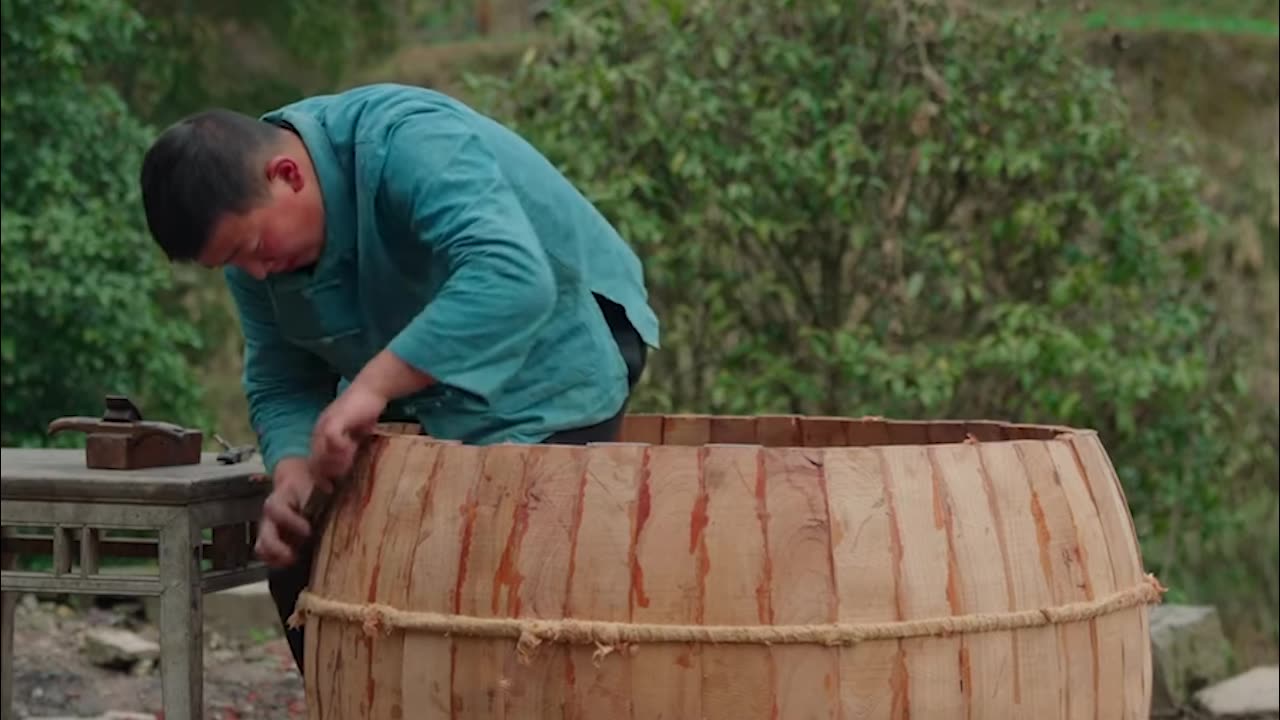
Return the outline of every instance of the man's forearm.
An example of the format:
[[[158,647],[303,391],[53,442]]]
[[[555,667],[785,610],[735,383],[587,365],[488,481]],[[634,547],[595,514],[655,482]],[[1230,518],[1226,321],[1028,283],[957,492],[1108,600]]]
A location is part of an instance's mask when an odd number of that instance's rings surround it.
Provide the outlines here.
[[[352,382],[351,387],[371,392],[389,401],[398,399],[422,390],[434,384],[434,378],[410,365],[389,350],[384,350],[370,360]]]
[[[310,441],[312,429],[319,415],[333,398],[333,391],[326,382],[324,387],[298,382],[261,381],[250,376],[246,394],[249,406],[250,421],[259,439],[263,460],[268,472],[274,474],[276,464],[288,458],[307,458],[310,453]]]

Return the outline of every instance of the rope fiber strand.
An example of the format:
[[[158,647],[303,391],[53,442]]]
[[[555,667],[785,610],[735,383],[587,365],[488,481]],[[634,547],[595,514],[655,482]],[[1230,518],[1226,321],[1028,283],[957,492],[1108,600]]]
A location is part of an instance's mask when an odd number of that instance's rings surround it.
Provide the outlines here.
[[[620,646],[660,643],[851,645],[869,641],[1005,631],[1085,621],[1145,604],[1158,603],[1166,589],[1150,574],[1141,583],[1099,599],[1028,610],[928,618],[887,622],[796,625],[690,625],[613,622],[575,619],[489,618],[419,611],[408,611],[376,603],[350,603],[321,597],[304,590],[288,623],[290,627],[301,627],[307,615],[361,624],[367,634],[415,631],[466,637],[516,640],[520,658],[527,663],[542,642],[597,646],[597,660]]]

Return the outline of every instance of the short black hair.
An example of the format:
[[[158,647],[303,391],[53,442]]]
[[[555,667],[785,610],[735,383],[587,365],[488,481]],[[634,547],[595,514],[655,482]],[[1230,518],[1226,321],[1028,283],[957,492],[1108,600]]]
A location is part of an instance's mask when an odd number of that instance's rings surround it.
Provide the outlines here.
[[[140,175],[142,199],[148,227],[153,238],[171,261],[193,261],[202,253],[217,223],[228,214],[242,214],[267,197],[268,185],[260,170],[264,155],[279,145],[283,128],[234,111],[218,108],[200,112],[179,121],[162,132],[145,154]]]

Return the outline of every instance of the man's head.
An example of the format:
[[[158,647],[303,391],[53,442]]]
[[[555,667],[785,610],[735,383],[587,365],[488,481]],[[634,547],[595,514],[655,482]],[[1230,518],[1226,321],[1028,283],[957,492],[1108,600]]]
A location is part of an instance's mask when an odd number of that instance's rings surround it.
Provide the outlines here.
[[[184,119],[164,131],[147,152],[142,163],[141,186],[144,209],[151,235],[172,261],[196,262],[208,267],[235,266],[260,279],[269,274],[290,271],[315,262],[323,246],[324,230],[323,198],[310,157],[300,138],[284,128],[227,110],[210,110]]]

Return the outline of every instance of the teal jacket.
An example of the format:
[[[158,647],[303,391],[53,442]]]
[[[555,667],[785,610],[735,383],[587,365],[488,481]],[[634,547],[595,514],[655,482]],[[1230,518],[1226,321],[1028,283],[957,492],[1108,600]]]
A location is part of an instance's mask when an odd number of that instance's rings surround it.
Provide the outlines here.
[[[263,120],[292,127],[303,139],[318,174],[325,207],[325,249],[311,272],[274,275],[261,282],[232,267],[224,272],[239,313],[245,341],[243,384],[267,469],[284,457],[308,455],[311,431],[319,413],[374,355],[386,348],[439,382],[426,390],[395,403],[395,410],[419,421],[430,435],[475,444],[540,441],[556,431],[594,424],[618,412],[627,393],[626,367],[593,293],[619,303],[647,346],[658,347],[659,323],[648,303],[640,261],[605,218],[537,151],[516,134],[449,97],[426,89],[382,84],[304,100],[265,114]]]

